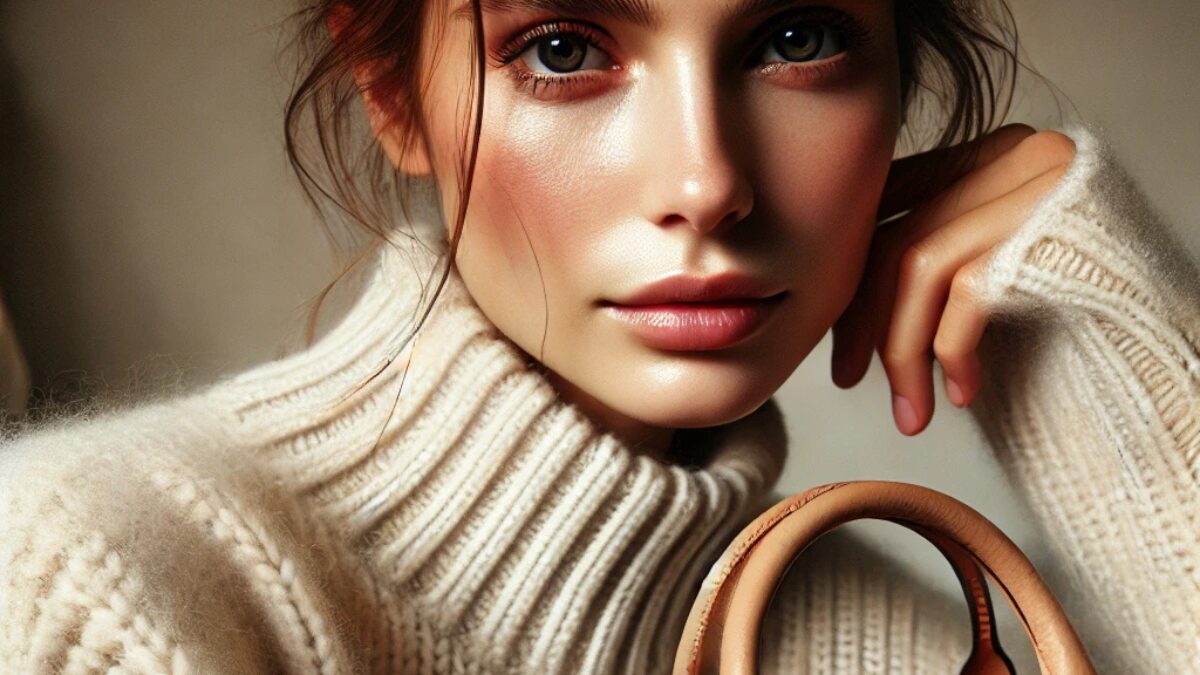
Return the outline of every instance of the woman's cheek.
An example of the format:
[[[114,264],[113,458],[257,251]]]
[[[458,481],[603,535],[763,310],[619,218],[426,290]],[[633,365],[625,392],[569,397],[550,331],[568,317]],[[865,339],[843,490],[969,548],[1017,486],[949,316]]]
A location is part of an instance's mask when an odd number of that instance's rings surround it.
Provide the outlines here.
[[[875,228],[879,196],[890,164],[894,139],[890,140],[886,130],[872,124],[873,120],[868,119],[859,124],[842,129],[841,147],[846,149],[831,161],[826,203],[836,206],[828,215],[829,228],[823,233],[824,239],[819,248],[830,253],[824,259],[823,277],[836,286],[826,291],[827,304],[824,314],[830,326],[850,301],[860,281]]]
[[[572,295],[579,286],[578,276],[595,262],[587,259],[590,223],[585,218],[595,219],[599,212],[580,201],[588,192],[582,178],[564,158],[579,150],[562,146],[564,138],[578,138],[573,134],[556,134],[543,115],[537,129],[524,128],[513,118],[495,121],[501,131],[482,138],[466,228],[459,252],[458,266],[468,287],[487,315],[510,337],[526,350],[540,350],[547,309],[550,321],[546,350],[554,349],[554,337],[562,334],[558,323],[573,311]]]
[[[896,136],[888,113],[871,104],[872,97],[850,96],[814,101],[808,107],[803,124],[792,123],[761,146],[773,149],[761,185],[774,213],[780,215],[785,232],[780,235],[790,241],[794,254],[797,291],[809,317],[831,325],[856,291],[874,228],[879,196],[891,161]]]
[[[559,118],[538,107],[526,112],[517,109],[505,119],[497,121],[500,132],[491,137],[498,141],[481,151],[487,185],[481,185],[486,195],[486,216],[501,239],[497,242],[516,268],[535,277],[557,271],[567,274],[587,262],[584,257],[610,225],[612,203],[605,209],[604,181],[597,179],[606,172],[601,158],[581,135],[578,120],[568,114]],[[531,247],[538,257],[535,262]]]

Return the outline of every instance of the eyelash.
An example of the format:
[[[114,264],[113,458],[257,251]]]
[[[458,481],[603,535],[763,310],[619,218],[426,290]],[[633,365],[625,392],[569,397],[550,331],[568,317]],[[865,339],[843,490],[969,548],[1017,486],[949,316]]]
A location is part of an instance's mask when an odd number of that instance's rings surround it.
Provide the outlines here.
[[[775,61],[768,63],[762,71],[769,75],[781,74],[796,75],[802,81],[817,79],[840,67],[844,57],[869,40],[871,32],[861,21],[839,10],[823,7],[808,7],[798,12],[789,11],[767,20],[750,42],[755,45],[754,65],[761,61],[757,55],[767,46],[767,39],[776,31],[782,28],[799,25],[826,25],[836,30],[844,42],[845,49],[836,56],[805,64],[797,62]],[[552,35],[572,35],[584,38],[588,48],[604,51],[603,44],[608,39],[592,26],[576,21],[552,21],[538,25],[498,48],[489,50],[491,55],[513,80],[518,89],[525,90],[536,96],[539,87],[563,90],[584,86],[603,76],[600,69],[585,70],[573,75],[548,75],[530,70],[517,62],[520,56],[544,37]]]
[[[538,86],[549,86],[559,89],[579,86],[597,78],[597,70],[579,71],[586,74],[552,76],[534,72],[513,63],[528,49],[535,45],[541,38],[552,35],[574,35],[584,38],[589,49],[603,49],[602,44],[606,40],[598,31],[588,25],[575,22],[564,22],[555,21],[538,25],[497,49],[491,51],[492,57],[499,62],[520,89],[530,88],[532,94],[536,94]]]

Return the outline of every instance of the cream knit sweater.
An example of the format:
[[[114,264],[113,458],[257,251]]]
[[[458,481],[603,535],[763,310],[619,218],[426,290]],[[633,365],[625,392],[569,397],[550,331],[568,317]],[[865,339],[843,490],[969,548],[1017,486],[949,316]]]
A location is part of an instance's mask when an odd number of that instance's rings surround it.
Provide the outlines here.
[[[350,310],[312,346],[180,396],[40,425],[0,444],[0,673],[666,673],[699,581],[739,528],[774,500],[787,444],[775,402],[728,426],[686,432],[689,463],[671,466],[637,454],[557,398],[544,373],[487,321],[453,273],[423,330],[389,366],[384,359],[415,318],[435,258],[399,242],[373,251]],[[1069,173],[997,255],[986,290],[996,314],[981,347],[986,381],[970,412],[1073,577],[1057,588],[1102,672],[1200,673],[1200,274],[1117,163],[1096,129],[1072,123],[1065,130],[1079,145]],[[969,648],[967,611],[905,577],[895,563],[834,532],[803,555],[775,597],[764,640],[765,672],[956,673]]]

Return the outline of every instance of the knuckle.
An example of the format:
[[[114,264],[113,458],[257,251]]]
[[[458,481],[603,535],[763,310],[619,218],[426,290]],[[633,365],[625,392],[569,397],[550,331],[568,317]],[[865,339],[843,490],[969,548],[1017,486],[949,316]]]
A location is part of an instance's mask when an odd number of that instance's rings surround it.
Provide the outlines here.
[[[906,284],[924,278],[933,271],[936,259],[927,243],[920,241],[912,244],[903,251],[898,261],[899,271],[899,282]]]
[[[979,268],[972,265],[968,265],[961,268],[953,277],[946,302],[954,309],[963,312],[973,312],[979,308],[981,294],[979,286],[981,272]]]
[[[881,361],[889,371],[894,371],[906,367],[913,357],[911,353],[897,345],[890,343],[885,345],[880,354]]]
[[[944,364],[948,362],[953,362],[958,355],[956,350],[952,344],[947,343],[947,338],[940,331],[934,338],[932,347],[935,357]]]
[[[972,265],[962,267],[955,275],[952,280],[947,299],[947,304],[958,316],[971,315],[979,311],[982,305],[980,300],[981,296],[978,286],[979,274],[979,267]],[[955,343],[951,342],[948,331],[939,330],[934,337],[932,348],[939,361],[952,361],[961,356],[961,348]]]

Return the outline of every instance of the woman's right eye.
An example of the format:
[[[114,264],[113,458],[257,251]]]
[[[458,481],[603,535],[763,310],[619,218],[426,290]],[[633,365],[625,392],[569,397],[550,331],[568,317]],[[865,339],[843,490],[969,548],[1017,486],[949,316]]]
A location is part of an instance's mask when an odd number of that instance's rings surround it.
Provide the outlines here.
[[[585,65],[611,67],[610,59],[601,45],[608,39],[586,24],[559,22],[549,22],[530,29],[490,52],[499,65],[508,66],[518,59],[531,70],[547,73],[571,73]],[[546,67],[545,71],[536,69],[537,61]]]
[[[583,35],[569,32],[559,32],[535,39],[521,54],[521,59],[530,70],[549,74],[561,74],[575,72],[581,69],[586,70],[609,67],[609,61],[607,55]],[[539,63],[544,66],[544,70],[537,68]]]
[[[552,22],[537,26],[497,49],[492,54],[502,68],[513,80],[518,89],[526,90],[535,96],[549,88],[559,91],[576,88],[590,83],[595,85],[602,76],[601,71],[617,69],[609,55],[600,45],[607,38],[585,24]]]

